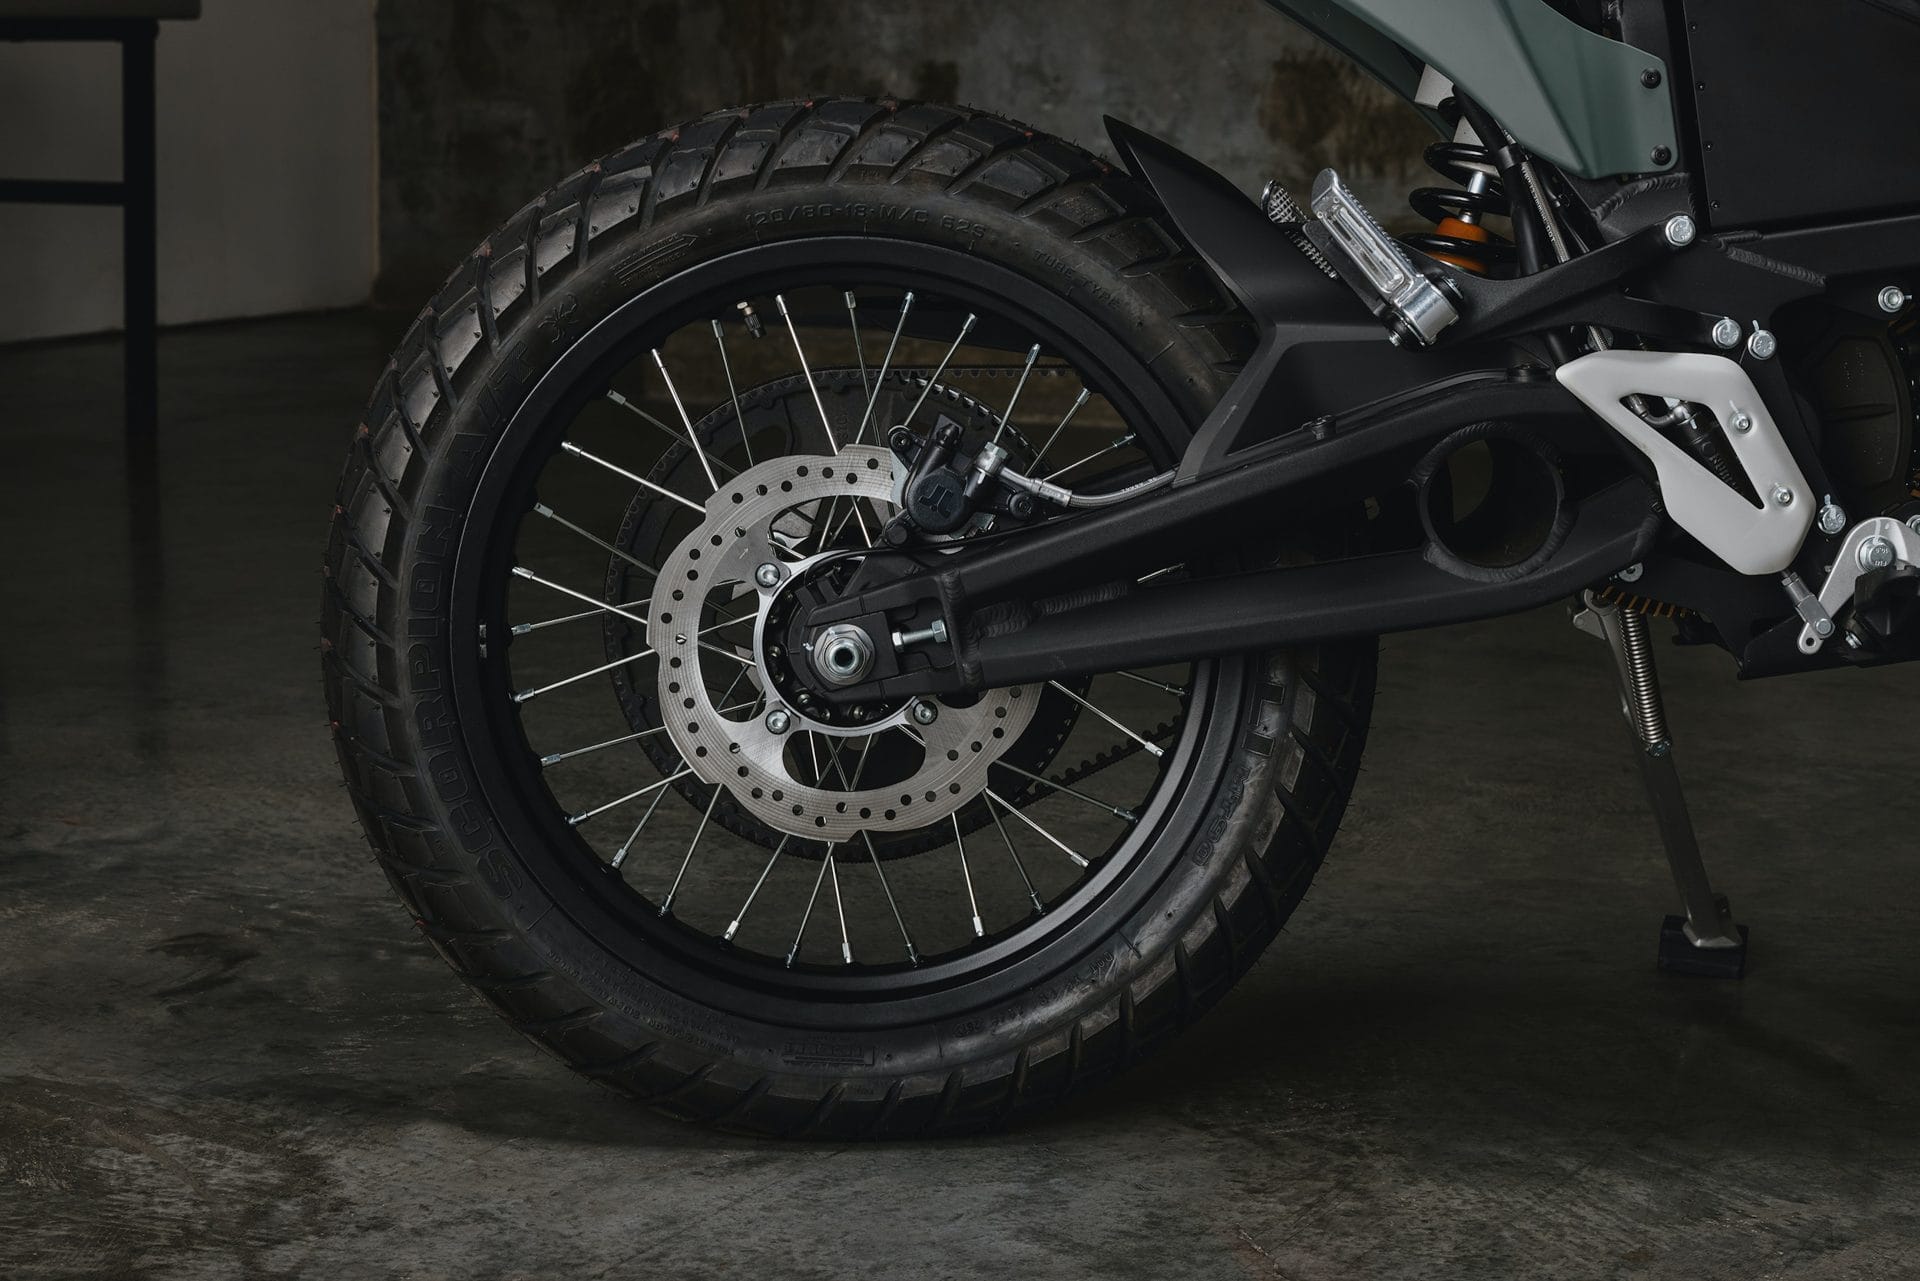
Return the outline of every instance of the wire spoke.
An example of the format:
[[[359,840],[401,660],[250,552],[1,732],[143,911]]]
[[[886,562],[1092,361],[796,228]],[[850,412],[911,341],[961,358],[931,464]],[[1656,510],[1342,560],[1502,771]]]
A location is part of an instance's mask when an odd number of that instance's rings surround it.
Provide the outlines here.
[[[611,861],[611,866],[616,872],[620,869],[633,845],[668,792],[664,787],[654,791],[653,799],[632,831],[616,852]]]
[[[881,366],[875,378],[853,443],[858,445],[862,441],[890,365],[915,298],[913,292],[909,291],[904,294],[901,309]]]
[[[1083,388],[1060,422],[1033,458],[1033,464],[1036,470],[1059,437],[1079,410],[1091,397],[1091,391]]]
[[[591,618],[599,618],[605,612],[600,607],[533,623],[514,624],[510,630],[512,635],[516,637],[547,628]],[[624,603],[621,608],[630,610],[635,609],[645,609],[651,602],[647,600]]]
[[[590,462],[681,505],[704,517],[705,513],[704,506],[653,481],[629,471],[597,456],[568,441],[562,441],[561,446],[564,451],[585,461]]]
[[[586,746],[541,757],[540,764],[544,769],[560,762],[628,743],[634,742],[666,732],[669,727],[662,725]],[[748,710],[758,705],[758,698],[752,701],[718,709],[719,714]]]
[[[989,788],[984,793],[990,803],[996,802],[1011,815],[1015,817],[1065,854],[1078,866],[1084,868],[1089,865],[1088,860],[1058,838],[1022,811],[1012,805]]]
[[[837,875],[837,865],[831,847],[826,857],[829,876],[832,886],[836,911],[838,917],[841,937],[841,948],[844,964],[852,965],[854,961],[849,939],[843,901]]]
[[[635,654],[622,657],[593,668],[545,685],[516,692],[512,697],[515,704],[523,704],[550,692],[616,669],[622,666],[656,656],[656,651],[648,649]]]
[[[1018,871],[1036,915],[1043,914],[1045,910],[1032,881],[1017,850],[998,813],[991,802],[983,802]]]
[[[1102,456],[1125,448],[1135,441],[1135,433],[1128,432],[1108,445],[1085,456],[1053,472],[1042,479],[1050,481]]]
[[[831,847],[825,856],[805,908],[797,931],[785,962],[786,968],[791,968],[800,950],[807,926],[822,883],[826,875],[827,865],[832,859]]]
[[[640,625],[644,637],[648,624],[644,618],[625,609],[547,579],[522,566],[515,566],[512,571],[513,575],[585,603],[595,606],[598,610],[613,614]],[[640,603],[643,609],[649,601]]]
[[[1088,710],[1131,739],[1155,758],[1164,757],[1164,750],[1151,741],[1140,735],[1093,703],[1056,680],[1049,680],[1048,685]]]
[[[1185,698],[1190,692],[1184,687],[1174,685],[1128,670],[1116,670],[1113,674],[1160,690],[1178,698]]]
[[[613,389],[608,389],[605,394],[607,399],[641,418],[649,424],[657,428],[678,444],[691,446],[695,452],[702,455],[703,467],[708,460],[694,438],[692,425],[689,421],[687,434],[683,436],[662,420],[648,412],[638,404]],[[731,474],[738,474],[722,462],[721,466]],[[709,468],[708,476],[711,481],[714,475]],[[681,412],[683,420],[686,416],[683,408]]]
[[[660,904],[659,915],[664,916],[670,912],[673,900],[709,823],[723,789],[715,784],[712,796],[666,895]]]
[[[1036,344],[1031,347],[1026,359],[1025,365],[1007,406],[1001,415],[1000,423],[989,443],[997,445],[1002,435],[1006,432],[1015,408],[1041,351],[1040,345]]]
[[[978,315],[970,312],[963,322],[959,333],[933,373],[928,379],[919,399],[903,421],[903,424],[911,424],[937,385],[939,379],[977,322]]]
[[[686,428],[687,434],[685,439],[696,455],[712,489],[717,492],[720,486],[711,464],[697,437],[694,426],[661,355],[656,347],[651,354],[682,422]]]
[[[722,323],[716,318],[711,323],[734,411],[743,449],[749,466],[754,464],[744,413],[741,406],[725,341]]]
[[[910,964],[918,966],[919,955],[908,931],[869,833],[863,830],[861,834],[892,914],[900,931]]]
[[[595,545],[653,577],[658,578],[658,571],[622,549],[617,547],[577,524],[559,515],[544,503],[536,502],[533,507],[534,512],[579,535]]]
[[[691,768],[685,768],[678,772],[655,782],[617,799],[590,810],[568,817],[569,824],[576,827],[589,820],[612,809],[664,788],[670,784],[692,774]]]
[[[731,942],[741,925],[756,896],[791,838],[789,834],[783,833],[761,873],[723,934],[723,942]]]
[[[871,395],[857,315],[857,297],[853,291],[847,290],[844,295],[849,317],[856,357],[860,374],[863,394]]]
[[[1138,822],[1138,816],[1133,811],[1113,805],[1069,786],[1028,771],[1003,760],[994,760],[991,766],[1002,768],[1019,776],[1073,798],[1129,823]]]
[[[808,363],[793,319],[783,294],[777,294],[775,299],[779,311],[787,327],[806,382],[833,453],[838,454],[840,449],[815,380]],[[860,526],[863,539],[869,546],[874,540],[856,505],[853,513]]]
[[[971,912],[971,921],[975,937],[980,938],[984,937],[984,931],[967,860],[963,836],[957,811],[951,816],[959,860]]]

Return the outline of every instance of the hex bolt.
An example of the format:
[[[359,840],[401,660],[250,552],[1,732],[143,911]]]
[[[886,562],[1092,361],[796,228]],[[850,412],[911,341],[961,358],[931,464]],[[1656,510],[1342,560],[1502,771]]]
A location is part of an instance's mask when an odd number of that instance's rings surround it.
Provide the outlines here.
[[[1908,296],[1900,286],[1889,285],[1882,288],[1878,294],[1878,306],[1886,313],[1893,314],[1901,310],[1909,300]]]
[[[1895,559],[1895,548],[1890,540],[1882,536],[1874,536],[1864,540],[1860,545],[1857,552],[1857,561],[1862,572],[1871,572],[1889,567]]]
[[[1773,489],[1772,496],[1774,503],[1782,508],[1791,506],[1795,499],[1794,491],[1785,485],[1778,485]]]
[[[1626,583],[1633,583],[1639,581],[1644,573],[1644,566],[1638,562],[1619,571],[1615,576],[1620,581]]]
[[[1747,339],[1747,351],[1754,359],[1763,361],[1772,358],[1777,350],[1777,339],[1772,332],[1756,327]]]
[[[1744,434],[1752,430],[1754,423],[1752,416],[1747,411],[1736,411],[1732,416],[1730,424],[1736,432]]]
[[[1739,345],[1743,332],[1739,322],[1731,317],[1722,317],[1712,327],[1711,336],[1716,346],[1726,350],[1731,350]]]
[[[770,589],[778,585],[784,577],[783,569],[775,562],[766,562],[761,564],[756,568],[754,576],[757,585],[765,589]]]
[[[792,720],[790,713],[783,708],[775,707],[768,711],[764,719],[764,725],[767,731],[775,735],[784,735],[791,728]]]
[[[927,628],[904,632],[898,631],[893,632],[890,638],[894,648],[898,650],[929,642],[946,643],[950,635],[944,619],[936,618]]]
[[[1846,528],[1847,520],[1845,511],[1833,501],[1831,495],[1826,495],[1817,517],[1817,525],[1822,533],[1830,536],[1839,534]]]
[[[1664,233],[1669,244],[1675,248],[1683,248],[1693,243],[1697,234],[1697,227],[1694,220],[1687,214],[1679,214],[1671,217],[1665,224]]]
[[[939,711],[937,704],[925,699],[915,701],[912,705],[910,714],[915,723],[924,726],[931,725],[938,719]]]
[[[1906,523],[1916,533],[1920,533],[1920,514],[1908,519]]]

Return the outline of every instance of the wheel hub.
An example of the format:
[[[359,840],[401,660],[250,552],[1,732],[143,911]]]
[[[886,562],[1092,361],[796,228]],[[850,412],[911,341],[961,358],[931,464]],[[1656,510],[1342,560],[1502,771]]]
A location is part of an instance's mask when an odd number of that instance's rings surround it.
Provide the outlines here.
[[[940,706],[932,718],[912,703],[870,706],[858,720],[830,712],[819,699],[802,704],[787,664],[802,658],[787,652],[782,604],[822,566],[846,560],[842,552],[796,557],[794,550],[817,522],[843,518],[849,500],[889,506],[893,487],[892,457],[878,447],[850,446],[835,456],[787,456],[745,470],[708,499],[705,518],[663,562],[649,611],[648,643],[659,652],[659,697],[666,728],[681,758],[701,781],[726,788],[741,807],[780,831],[824,841],[845,841],[861,832],[919,829],[946,818],[987,789],[989,769],[1028,727],[1039,701],[1037,690],[1019,687],[990,691],[968,707]],[[745,605],[754,609],[753,677],[766,698],[760,707],[721,709],[711,691],[728,688],[744,658],[700,640],[710,616],[723,608],[738,616]],[[807,660],[821,679],[852,684],[873,664],[876,640],[862,629],[826,628]],[[883,777],[893,781],[874,787],[867,780]]]

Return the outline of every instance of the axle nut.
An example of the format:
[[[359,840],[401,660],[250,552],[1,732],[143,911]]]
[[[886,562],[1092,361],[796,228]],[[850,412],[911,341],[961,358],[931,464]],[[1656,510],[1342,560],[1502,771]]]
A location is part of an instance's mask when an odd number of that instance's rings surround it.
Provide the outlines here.
[[[813,665],[817,673],[831,684],[841,686],[853,684],[865,678],[872,668],[874,656],[874,645],[866,630],[851,624],[836,624],[822,630],[814,639],[811,652]]]

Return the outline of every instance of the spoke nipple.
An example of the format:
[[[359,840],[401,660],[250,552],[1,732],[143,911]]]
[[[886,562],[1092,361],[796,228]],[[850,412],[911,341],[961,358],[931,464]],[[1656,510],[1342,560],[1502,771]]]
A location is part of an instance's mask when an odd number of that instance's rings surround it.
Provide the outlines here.
[[[852,951],[849,944],[843,942],[842,949],[843,963],[850,966],[854,963]]]
[[[1116,808],[1112,811],[1117,817],[1128,823],[1137,823],[1139,820],[1139,815],[1132,811],[1122,808]]]
[[[588,816],[583,813],[569,816],[567,820],[570,826],[578,826]]]
[[[974,932],[976,938],[984,938],[984,932],[983,925],[980,917],[977,914],[972,917],[972,924]]]
[[[562,757],[558,754],[550,754],[541,758],[540,763],[543,768],[558,762]]]
[[[797,955],[798,948],[797,947],[788,953],[785,962],[785,967],[791,969]]]
[[[917,966],[920,962],[919,954],[911,942],[907,942],[906,948],[910,964]]]
[[[1035,915],[1044,915],[1045,911],[1044,906],[1039,899],[1036,894],[1030,894],[1030,899],[1033,909]]]
[[[518,691],[513,696],[513,701],[517,704],[522,704],[534,695],[532,690]]]
[[[740,921],[736,918],[728,926],[723,935],[723,942],[730,942],[735,935],[740,925]]]

